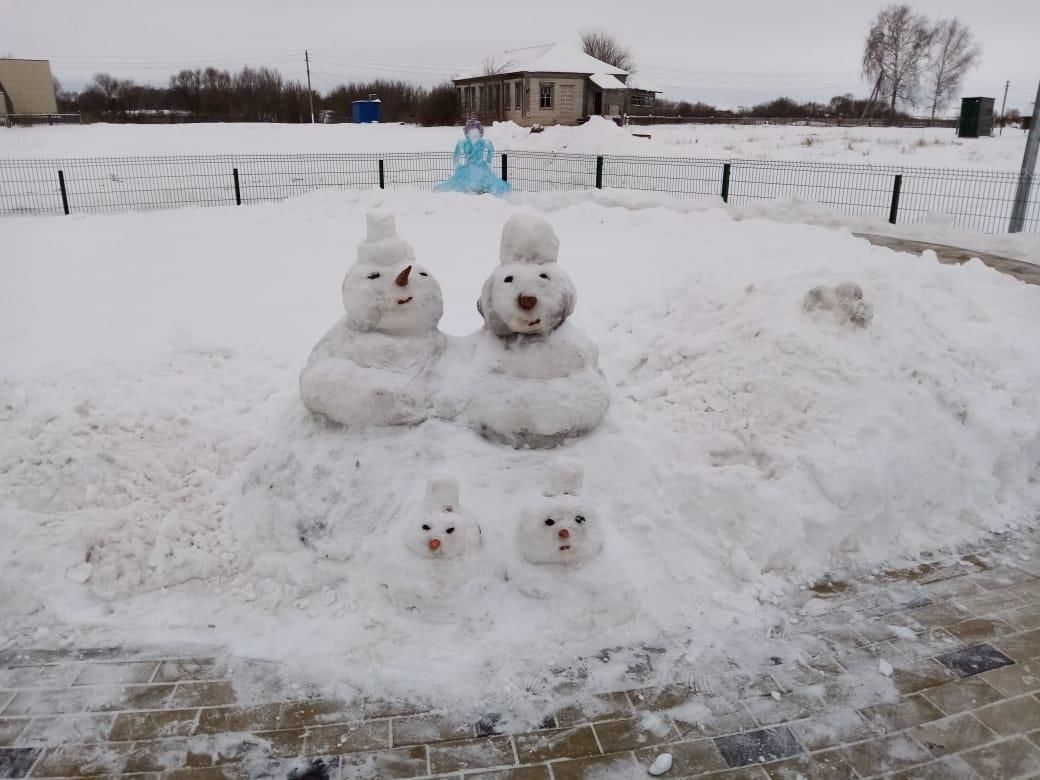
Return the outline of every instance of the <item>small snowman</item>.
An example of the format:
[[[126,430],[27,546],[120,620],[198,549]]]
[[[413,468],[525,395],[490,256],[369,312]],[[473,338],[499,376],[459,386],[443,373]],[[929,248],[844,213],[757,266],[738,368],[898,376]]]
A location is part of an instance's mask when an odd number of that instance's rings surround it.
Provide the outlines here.
[[[580,461],[573,458],[559,458],[552,464],[548,489],[541,498],[524,509],[517,528],[517,546],[524,560],[531,564],[578,567],[593,559],[601,552],[604,542],[603,530],[596,509],[592,503],[580,496],[585,471]]]
[[[609,389],[598,367],[598,349],[583,333],[567,321],[576,305],[576,291],[570,278],[557,264],[559,241],[550,224],[538,216],[517,213],[508,220],[501,236],[500,265],[485,281],[477,308],[486,323],[476,339],[466,416],[470,425],[485,437],[518,448],[544,448],[557,446],[567,439],[587,433],[598,425],[609,406]]]
[[[400,535],[389,541],[395,549],[387,549],[380,557],[380,579],[393,603],[404,609],[421,613],[423,617],[434,619],[452,615],[457,607],[462,605],[465,593],[483,586],[483,578],[475,571],[480,567],[481,533],[479,525],[462,511],[459,500],[459,482],[451,476],[436,476],[427,482],[426,491],[419,510],[406,519]],[[404,549],[399,546],[403,537]]]
[[[481,546],[481,534],[479,526],[460,512],[458,480],[448,476],[440,476],[429,479],[419,518],[410,522],[405,530],[405,543],[414,555],[431,560],[463,557],[471,554]]]
[[[335,422],[351,427],[417,424],[428,417],[431,405],[430,376],[432,367],[444,349],[446,337],[436,328],[443,313],[442,290],[427,269],[417,264],[412,246],[397,236],[392,214],[368,213],[366,239],[359,245],[355,264],[348,271],[341,288],[346,315],[316,344],[300,377],[301,398],[308,409]]]
[[[635,600],[631,598],[631,585],[625,574],[625,565],[608,539],[601,515],[594,502],[582,495],[584,469],[580,461],[572,458],[560,458],[551,465],[548,489],[521,511],[516,532],[515,554],[508,568],[508,580],[524,596],[546,602],[556,621],[563,620],[568,624],[586,631],[596,631],[619,625],[633,619]]]

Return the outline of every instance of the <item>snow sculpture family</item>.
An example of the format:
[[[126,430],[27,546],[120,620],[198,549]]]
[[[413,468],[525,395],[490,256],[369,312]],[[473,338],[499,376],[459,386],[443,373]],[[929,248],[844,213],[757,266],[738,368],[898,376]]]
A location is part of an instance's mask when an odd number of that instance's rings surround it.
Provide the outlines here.
[[[461,415],[481,436],[519,448],[549,448],[594,429],[607,411],[609,395],[594,343],[566,320],[573,312],[577,296],[572,282],[557,264],[559,242],[550,225],[538,216],[513,215],[503,229],[499,266],[485,282],[477,305],[486,325],[467,339],[451,339],[436,328],[443,313],[441,290],[433,276],[415,261],[414,249],[396,235],[392,214],[368,214],[368,236],[358,249],[358,257],[342,284],[345,315],[315,346],[299,380],[302,399],[309,410],[350,428],[417,424],[433,415],[453,419]],[[471,376],[448,378],[440,365],[450,356],[471,366]]]
[[[599,368],[597,347],[568,320],[576,305],[575,285],[558,264],[559,241],[550,225],[537,215],[512,215],[502,232],[499,263],[484,283],[477,305],[485,326],[467,338],[451,338],[437,329],[443,310],[441,290],[433,275],[417,262],[412,246],[397,236],[392,214],[372,213],[367,216],[367,235],[343,281],[342,298],[346,313],[315,346],[300,377],[300,394],[308,410],[353,432],[372,426],[415,426],[430,418],[465,423],[495,446],[507,445],[520,449],[550,448],[595,429],[609,406],[609,388]],[[596,556],[603,544],[596,513],[578,498],[583,476],[581,463],[566,459],[554,466],[551,490],[518,517],[517,543],[525,563],[582,565]],[[450,477],[431,478],[418,518],[409,518],[402,534],[416,566],[428,566],[446,558],[472,558],[482,547],[480,528],[459,510],[459,483]],[[390,588],[394,600],[411,607],[429,603],[429,596],[410,588]]]

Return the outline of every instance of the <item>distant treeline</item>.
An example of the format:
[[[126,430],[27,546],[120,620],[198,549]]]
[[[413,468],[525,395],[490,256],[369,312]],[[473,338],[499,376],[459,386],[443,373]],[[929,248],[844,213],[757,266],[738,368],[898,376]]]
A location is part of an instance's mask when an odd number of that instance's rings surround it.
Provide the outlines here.
[[[129,79],[118,79],[106,73],[96,74],[89,86],[80,92],[67,91],[55,82],[59,112],[79,112],[86,121],[133,121],[152,116],[207,121],[310,122],[310,103],[306,86],[298,81],[285,79],[278,71],[264,67],[246,67],[235,73],[214,68],[183,70],[171,77],[167,87],[139,84]],[[401,121],[432,125],[456,123],[459,113],[456,91],[449,82],[430,89],[399,81],[377,81],[339,85],[324,95],[315,90],[311,94],[315,115],[324,110],[332,111],[338,119],[349,118],[351,102],[375,93],[382,102],[383,121]]]
[[[655,106],[650,112],[656,115],[669,115],[691,117],[757,117],[802,119],[843,117],[848,119],[882,115],[889,110],[883,102],[855,98],[850,94],[832,97],[826,104],[813,101],[801,102],[785,97],[779,98],[735,111],[717,107],[701,102],[673,101],[658,99]],[[897,110],[894,118],[895,122],[911,119],[910,115]]]
[[[311,121],[307,87],[296,80],[286,80],[276,69],[246,67],[235,73],[214,68],[183,70],[171,77],[167,87],[144,85],[104,73],[95,75],[90,85],[81,92],[65,91],[56,83],[59,111],[80,113],[86,121],[140,121],[154,118],[159,121],[241,121],[298,123]],[[351,103],[374,93],[381,99],[382,121],[438,125],[455,124],[461,115],[456,90],[449,81],[431,89],[402,81],[378,80],[370,82],[341,84],[323,94],[312,90],[315,115],[327,110],[335,120],[350,119]],[[888,108],[881,102],[871,103],[848,94],[833,97],[828,103],[800,102],[784,97],[735,111],[700,102],[657,100],[655,105],[639,111],[659,116],[807,118],[852,117],[883,114]],[[909,119],[909,115],[897,111],[895,121]]]

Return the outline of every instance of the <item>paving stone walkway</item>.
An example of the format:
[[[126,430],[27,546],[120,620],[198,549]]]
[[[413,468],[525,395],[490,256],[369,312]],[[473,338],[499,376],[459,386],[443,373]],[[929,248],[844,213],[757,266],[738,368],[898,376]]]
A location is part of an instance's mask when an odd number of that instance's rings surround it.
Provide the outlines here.
[[[340,700],[305,687],[293,693],[283,681],[255,684],[272,665],[224,656],[124,647],[75,650],[21,649],[0,653],[0,777],[62,778],[100,776],[178,780],[220,778],[480,778],[484,780],[564,780],[644,777],[649,764],[665,750],[674,756],[669,778],[986,778],[1040,777],[1040,553],[1032,536],[996,537],[986,547],[852,582],[825,580],[802,592],[770,642],[798,640],[805,653],[795,661],[778,655],[758,669],[730,665],[710,678],[610,691],[549,711],[537,729],[507,734],[495,712],[469,718],[405,702]]]
[[[986,265],[1029,284],[1040,285],[1040,266],[1032,263],[982,252],[951,246],[869,233],[854,233],[859,237],[863,238],[876,245],[883,246],[899,251],[920,255],[928,249],[935,252],[940,262],[947,264],[962,264],[974,258],[978,258]]]

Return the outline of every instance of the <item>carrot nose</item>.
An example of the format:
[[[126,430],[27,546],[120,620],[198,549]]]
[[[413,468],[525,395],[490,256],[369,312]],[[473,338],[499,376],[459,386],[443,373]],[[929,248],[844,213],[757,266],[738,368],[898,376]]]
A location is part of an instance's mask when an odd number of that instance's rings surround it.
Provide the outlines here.
[[[430,550],[436,551],[441,547],[441,541],[437,538],[431,538],[428,543]]]
[[[403,287],[407,285],[409,280],[410,273],[412,269],[411,264],[398,274],[395,281],[397,285]]]
[[[559,538],[563,539],[567,539],[570,535],[569,530],[565,529],[561,529],[558,533]]]
[[[537,303],[537,297],[535,296],[521,294],[518,298],[518,304],[522,310],[528,311],[534,308]]]

